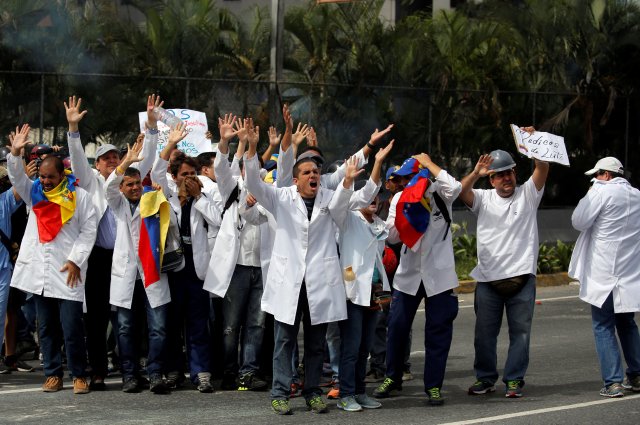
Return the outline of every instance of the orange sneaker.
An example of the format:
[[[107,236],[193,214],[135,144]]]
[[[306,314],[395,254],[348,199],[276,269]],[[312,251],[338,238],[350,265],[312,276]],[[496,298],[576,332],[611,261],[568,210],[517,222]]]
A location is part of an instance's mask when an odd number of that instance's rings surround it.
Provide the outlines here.
[[[61,377],[55,376],[50,376],[46,378],[44,385],[43,383],[42,390],[45,392],[56,392],[62,389],[63,387],[63,381]]]
[[[78,378],[74,378],[73,381],[73,388],[74,394],[85,394],[90,392],[89,384],[86,377],[80,377]]]
[[[328,392],[327,397],[328,399],[332,399],[332,400],[341,398],[340,397],[340,392],[338,386],[334,387]]]

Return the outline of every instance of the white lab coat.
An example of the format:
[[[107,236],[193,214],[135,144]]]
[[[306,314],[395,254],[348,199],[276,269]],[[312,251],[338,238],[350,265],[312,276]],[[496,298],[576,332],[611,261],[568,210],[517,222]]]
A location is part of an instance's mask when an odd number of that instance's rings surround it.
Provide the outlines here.
[[[213,200],[217,207],[219,211],[223,211],[224,204],[218,188],[217,183],[213,181],[207,176],[199,175],[198,177],[203,184],[202,190],[210,200]],[[210,252],[212,252],[215,245],[215,243],[220,227],[208,223],[208,247]]]
[[[124,178],[114,171],[107,180],[105,188],[107,202],[116,217],[117,228],[111,273],[110,304],[117,307],[131,309],[136,277],[140,276],[144,283],[144,274],[138,254],[141,221],[139,205],[132,214],[131,212],[130,203],[120,191],[120,184]],[[151,308],[159,307],[171,301],[167,273],[160,273],[160,280],[144,288]],[[171,220],[175,225],[175,217],[172,213]]]
[[[215,202],[207,196],[207,192],[201,192],[202,194],[198,200],[193,202],[190,212],[190,228],[194,265],[196,274],[200,280],[204,280],[206,275],[207,269],[211,256],[208,245],[208,233],[205,227],[205,221],[212,226],[220,226],[220,212]],[[171,206],[173,215],[177,218],[177,224],[181,223],[182,209],[177,192],[170,189],[166,177],[166,168],[169,162],[159,157],[158,157],[152,169],[151,176],[153,182],[160,185]]]
[[[52,242],[42,243],[39,240],[36,217],[33,213],[29,215],[27,225],[11,281],[11,286],[27,292],[47,297],[82,302],[84,301],[84,284],[86,276],[87,262],[95,241],[98,226],[96,211],[88,193],[78,186],[76,190],[76,208],[72,217],[62,228]],[[33,183],[25,174],[22,158],[11,155],[7,157],[8,173],[13,187],[30,209],[32,206],[31,190]],[[67,274],[59,271],[68,260],[80,267],[81,281],[73,289],[66,284]]]
[[[245,172],[247,188],[262,206],[274,215],[277,225],[274,246],[262,300],[262,310],[273,315],[276,320],[288,324],[294,324],[301,288],[304,280],[306,289],[312,325],[347,319],[345,291],[337,251],[335,236],[336,228],[333,218],[334,212],[329,205],[334,192],[321,187],[315,199],[311,220],[308,219],[307,209],[295,186],[276,188],[260,180],[257,156],[245,159]],[[353,195],[360,198],[360,202],[369,204],[375,195],[376,186],[367,186]]]
[[[613,292],[613,304],[615,313],[640,312],[640,267],[637,262],[640,257],[640,191],[634,188],[623,178],[615,178],[609,181],[596,180],[584,198],[581,199],[572,216],[572,225],[581,233],[574,249],[568,275],[580,281],[580,299],[600,308],[609,295]]]
[[[79,136],[75,137],[68,133],[68,144],[71,163],[74,176],[77,178],[78,185],[89,193],[97,210],[99,223],[105,212],[107,207],[107,203],[104,188],[106,180],[103,176],[89,165]],[[158,136],[158,131],[152,132],[147,128],[141,154],[143,160],[138,163],[131,165],[140,171],[142,180],[150,170],[154,162],[156,155]]]
[[[347,298],[354,304],[368,307],[371,303],[372,280],[375,266],[378,270],[385,291],[390,291],[390,287],[382,260],[386,240],[388,232],[383,221],[375,215],[373,223],[369,223],[360,211],[351,211],[344,208],[337,208],[335,220],[340,230],[339,242],[340,250],[340,261],[343,272],[350,266],[355,274],[356,279],[350,282],[344,280]],[[344,197],[348,201],[351,191],[346,189],[339,185],[334,196],[335,201],[341,205],[345,202]]]
[[[436,204],[433,196],[434,190],[438,193],[446,205],[451,218],[453,213],[451,207],[461,190],[461,183],[448,174],[445,170],[441,170],[436,179],[428,188],[429,200],[432,210],[429,224],[425,233],[411,249],[403,244],[398,268],[394,276],[393,283],[394,288],[409,295],[416,295],[422,281],[428,298],[458,286],[458,279],[456,274],[451,231],[447,231],[446,237],[444,237],[447,226],[443,215]],[[401,192],[395,195],[391,201],[387,223],[390,234],[388,240],[391,244],[400,242],[398,232],[395,226],[396,208]]]

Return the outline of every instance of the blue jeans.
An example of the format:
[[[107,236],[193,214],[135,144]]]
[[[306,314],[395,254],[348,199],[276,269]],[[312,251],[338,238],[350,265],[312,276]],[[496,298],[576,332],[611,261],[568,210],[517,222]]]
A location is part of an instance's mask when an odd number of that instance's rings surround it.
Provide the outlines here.
[[[184,358],[182,352],[183,345],[181,335],[184,328],[186,350],[188,361],[191,381],[196,383],[198,373],[205,372],[210,372],[211,348],[211,338],[209,329],[210,309],[209,293],[203,289],[204,282],[198,279],[195,270],[190,271],[186,268],[180,271],[169,273],[169,283],[171,295],[171,302],[169,306],[168,343],[168,354],[166,372],[177,371],[181,372],[184,368]]]
[[[307,400],[316,395],[321,395],[322,391],[319,386],[323,365],[324,349],[327,324],[325,323],[311,326],[306,291],[306,287],[303,282],[300,293],[294,325],[290,325],[274,320],[274,334],[275,344],[273,356],[273,378],[271,395],[273,399],[289,399],[292,379],[292,358],[301,320],[303,321],[304,331],[304,361],[305,377],[303,395]]]
[[[504,369],[503,382],[518,380],[524,381],[529,362],[530,335],[535,302],[536,288],[536,280],[535,275],[528,275],[527,281],[522,289],[516,294],[510,297],[506,297],[497,293],[490,283],[482,282],[477,283],[475,292],[474,307],[476,318],[474,343],[475,349],[475,355],[474,368],[477,380],[495,384],[498,378],[497,363],[497,339],[501,327],[503,312],[506,309],[509,332],[509,346],[507,358]]]
[[[637,325],[634,320],[634,313],[615,313],[613,305],[613,294],[609,295],[602,307],[591,306],[592,322],[596,348],[600,364],[602,379],[607,386],[613,383],[623,383],[623,371],[620,353],[621,347],[628,367],[626,373],[630,379],[640,375],[640,337]],[[616,337],[616,330],[620,341],[619,347]]]
[[[136,310],[145,308],[148,328],[148,343],[149,347],[147,359],[147,371],[150,377],[161,375],[164,371],[164,365],[166,356],[167,336],[167,318],[169,303],[155,308],[150,306],[143,284],[142,280],[136,280],[131,309],[117,307],[117,315],[118,327],[117,332],[118,344],[123,380],[139,376],[139,355],[138,351],[139,345],[137,328],[141,325],[136,319]]]
[[[10,268],[0,269],[0,346],[4,340],[5,317],[6,317],[10,288],[10,284],[12,273],[12,271]]]
[[[366,374],[366,370],[367,360],[375,332],[376,320],[376,312],[367,307],[354,304],[350,301],[347,301],[347,307],[348,319],[339,322],[341,339],[340,348],[340,361],[339,365],[340,375],[340,397],[345,397],[364,394],[366,385],[364,381]]]
[[[339,376],[341,352],[341,328],[337,322],[328,323],[326,338],[330,364],[332,371],[332,381],[339,381]]]
[[[388,327],[387,354],[387,369],[386,376],[397,382],[401,382],[404,368],[405,345],[417,310],[423,298],[425,299],[425,336],[424,340],[425,352],[424,375],[424,385],[425,391],[433,387],[442,388],[448,355],[452,340],[453,322],[458,312],[458,298],[449,290],[427,298],[424,287],[422,283],[416,295],[410,295],[397,290],[393,292]]]
[[[389,311],[389,307],[376,311],[375,314],[376,326],[370,352],[370,359],[369,361],[371,370],[384,374],[386,370],[386,352],[387,330]],[[410,361],[410,356],[412,341],[412,332],[410,329],[405,348],[404,367],[404,371],[410,371],[411,364]]]
[[[261,268],[249,266],[236,265],[229,287],[223,301],[223,336],[224,358],[224,373],[229,374],[234,374],[238,372],[241,374],[258,372],[259,368],[265,324],[265,314],[261,309],[261,300],[263,292],[263,286]],[[240,368],[238,364],[238,347],[242,329],[242,350],[240,358]]]
[[[66,349],[68,369],[72,377],[76,378],[85,377],[86,361],[86,351],[83,324],[83,303],[81,302],[46,297],[39,295],[34,295],[37,314],[40,349],[43,355],[44,373],[46,377],[54,376],[63,377],[62,355],[61,348],[63,341]]]

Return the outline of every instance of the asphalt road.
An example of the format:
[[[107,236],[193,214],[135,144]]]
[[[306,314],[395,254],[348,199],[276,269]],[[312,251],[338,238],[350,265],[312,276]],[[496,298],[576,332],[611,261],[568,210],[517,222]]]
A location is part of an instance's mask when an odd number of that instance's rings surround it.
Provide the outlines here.
[[[354,413],[339,412],[332,403],[329,414],[315,415],[306,411],[303,398],[292,399],[294,415],[286,417],[277,416],[270,411],[268,393],[238,392],[217,392],[213,394],[201,394],[189,387],[164,396],[149,393],[127,394],[121,392],[118,377],[109,378],[109,391],[74,396],[67,381],[62,392],[46,394],[39,391],[43,378],[41,371],[0,375],[0,423],[5,424],[117,424],[273,424],[323,423],[410,424],[474,424],[478,423],[515,424],[640,424],[640,394],[629,393],[621,399],[605,399],[598,395],[601,385],[590,322],[589,306],[577,299],[577,286],[539,288],[532,338],[530,365],[523,399],[505,399],[501,385],[496,393],[482,396],[468,396],[466,390],[473,382],[473,294],[460,295],[460,312],[455,322],[454,339],[449,359],[444,394],[447,399],[444,406],[435,407],[427,405],[421,382],[423,364],[423,316],[419,313],[414,327],[412,357],[414,380],[405,383],[401,395],[383,401],[383,409]],[[499,344],[499,364],[503,364],[507,345],[506,327],[502,329]]]

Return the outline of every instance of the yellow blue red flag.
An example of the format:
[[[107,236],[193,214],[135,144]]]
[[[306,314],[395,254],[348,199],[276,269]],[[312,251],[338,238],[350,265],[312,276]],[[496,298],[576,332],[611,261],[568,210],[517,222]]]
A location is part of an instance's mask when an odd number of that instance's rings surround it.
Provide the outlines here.
[[[152,187],[146,186],[143,189],[143,194],[140,200],[140,206],[141,223],[138,253],[141,263],[143,271],[145,288],[160,280],[160,273],[169,223],[170,215],[169,204],[162,191],[154,190]]]
[[[46,243],[52,241],[60,231],[65,223],[69,221],[73,216],[76,206],[76,194],[75,187],[78,185],[75,177],[66,169],[65,176],[62,180],[56,187],[46,193],[39,179],[33,183],[31,191],[32,209],[36,217],[39,239],[41,243]]]

